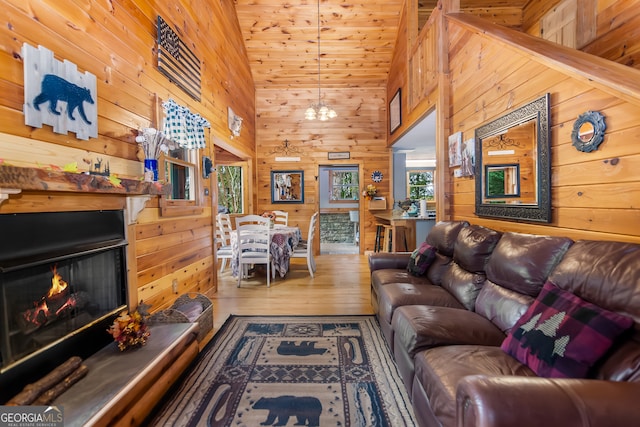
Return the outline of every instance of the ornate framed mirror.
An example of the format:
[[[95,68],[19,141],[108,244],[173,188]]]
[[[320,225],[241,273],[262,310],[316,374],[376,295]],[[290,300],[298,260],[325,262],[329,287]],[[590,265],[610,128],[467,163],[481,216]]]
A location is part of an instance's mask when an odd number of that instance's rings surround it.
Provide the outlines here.
[[[579,116],[575,122],[574,125],[571,136],[572,140],[572,145],[578,150],[582,152],[589,152],[597,150],[599,146],[603,141],[606,127],[603,115],[596,111],[587,111]]]
[[[475,192],[476,216],[547,223],[551,221],[551,211],[549,94],[545,95],[522,106],[476,129],[475,134],[476,147]]]

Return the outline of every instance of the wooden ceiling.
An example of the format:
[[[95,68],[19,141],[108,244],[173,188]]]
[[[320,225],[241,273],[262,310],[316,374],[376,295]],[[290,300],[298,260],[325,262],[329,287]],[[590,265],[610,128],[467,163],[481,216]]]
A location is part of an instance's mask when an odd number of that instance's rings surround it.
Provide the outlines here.
[[[403,0],[320,0],[320,79],[322,87],[376,87],[385,86],[395,44]],[[318,2],[314,0],[234,0],[256,88],[305,88],[318,87]],[[529,0],[460,0],[462,11],[489,16],[499,14],[506,10],[521,10]],[[418,1],[420,7],[419,16],[428,16],[436,4],[436,0]]]
[[[255,83],[257,88],[305,88],[318,86],[318,4],[316,0],[235,0],[237,13]],[[341,87],[368,87],[385,85],[395,43],[402,4],[402,0],[367,1],[351,2],[343,0],[320,0],[320,73],[322,86]]]

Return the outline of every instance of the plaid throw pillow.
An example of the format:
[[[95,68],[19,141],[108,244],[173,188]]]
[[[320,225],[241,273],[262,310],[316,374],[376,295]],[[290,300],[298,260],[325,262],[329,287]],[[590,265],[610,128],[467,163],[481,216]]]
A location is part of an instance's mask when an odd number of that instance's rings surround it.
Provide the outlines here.
[[[436,248],[430,245],[425,242],[423,242],[420,247],[413,251],[408,264],[407,269],[408,272],[415,276],[423,276],[435,258],[436,252]]]
[[[538,375],[542,377],[573,378],[587,378],[589,369],[606,353],[618,336],[631,327],[633,320],[628,317],[605,310],[555,286],[552,282],[547,282],[537,298],[524,315],[520,318],[502,344],[502,350],[530,368]]]

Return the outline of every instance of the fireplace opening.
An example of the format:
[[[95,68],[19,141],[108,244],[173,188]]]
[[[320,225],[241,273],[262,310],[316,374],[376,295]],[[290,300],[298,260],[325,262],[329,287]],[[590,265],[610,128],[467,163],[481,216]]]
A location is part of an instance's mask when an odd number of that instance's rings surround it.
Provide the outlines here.
[[[24,385],[37,380],[72,356],[87,357],[112,341],[106,330],[118,313],[126,307],[126,243],[123,211],[85,211],[77,212],[0,215],[0,226],[3,236],[0,246],[0,366],[0,402],[5,402],[20,391]]]

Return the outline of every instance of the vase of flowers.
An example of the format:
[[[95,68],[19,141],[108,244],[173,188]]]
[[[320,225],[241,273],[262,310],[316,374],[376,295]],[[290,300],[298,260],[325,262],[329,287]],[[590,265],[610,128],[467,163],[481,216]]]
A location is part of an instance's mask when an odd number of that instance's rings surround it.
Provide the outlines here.
[[[114,321],[111,327],[107,331],[114,339],[117,344],[120,351],[124,351],[133,348],[144,346],[150,334],[147,324],[148,312],[147,313],[148,306],[141,303],[139,307],[134,312],[130,313],[126,310],[122,311],[118,317]]]
[[[273,228],[275,221],[276,218],[276,214],[272,211],[265,211],[261,216],[269,219],[270,221],[270,228]]]
[[[145,181],[158,181],[158,159],[161,153],[168,154],[169,150],[175,148],[173,143],[169,139],[165,137],[164,133],[153,128],[144,128],[140,134],[136,137],[136,141],[143,149],[145,159],[144,160],[144,173]]]
[[[370,184],[369,184],[363,192],[362,194],[364,198],[368,200],[372,200],[376,195],[377,193],[377,189],[374,185]]]

